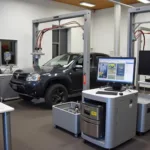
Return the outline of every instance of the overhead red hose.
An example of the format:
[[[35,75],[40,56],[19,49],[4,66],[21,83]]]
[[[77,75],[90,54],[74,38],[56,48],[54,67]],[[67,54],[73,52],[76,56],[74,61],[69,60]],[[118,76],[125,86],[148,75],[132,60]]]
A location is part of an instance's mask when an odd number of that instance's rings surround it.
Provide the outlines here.
[[[41,31],[38,35],[36,42],[36,48],[38,48],[38,40],[42,33]]]
[[[143,47],[143,52],[145,49],[145,42],[146,44],[145,36],[144,32],[141,30],[137,30],[135,33],[136,36],[136,33],[140,32],[140,34],[139,33],[138,36],[135,38],[139,38],[139,37],[142,33],[144,42]]]
[[[50,28],[46,28],[40,31],[40,32],[37,38],[36,44],[36,48],[42,49],[41,45],[44,34],[48,31],[62,27],[67,25],[76,24],[83,29],[83,28],[79,23],[75,21],[70,21],[72,22],[69,22],[56,26]]]

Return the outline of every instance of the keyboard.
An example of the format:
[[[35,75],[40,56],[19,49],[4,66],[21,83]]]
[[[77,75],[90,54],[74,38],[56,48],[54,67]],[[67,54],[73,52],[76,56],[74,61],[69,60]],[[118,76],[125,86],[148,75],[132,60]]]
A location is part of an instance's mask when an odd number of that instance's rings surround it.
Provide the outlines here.
[[[107,92],[103,91],[100,91],[96,92],[96,94],[109,95],[118,95],[118,92],[111,92],[105,91]]]

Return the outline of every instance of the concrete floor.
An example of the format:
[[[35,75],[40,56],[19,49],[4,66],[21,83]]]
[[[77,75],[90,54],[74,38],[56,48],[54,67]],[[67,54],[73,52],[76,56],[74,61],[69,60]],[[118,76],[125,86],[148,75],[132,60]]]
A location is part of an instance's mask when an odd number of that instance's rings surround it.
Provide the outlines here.
[[[91,144],[85,144],[81,138],[75,138],[70,134],[62,130],[53,128],[51,110],[46,109],[44,104],[39,104],[35,105],[29,102],[25,102],[21,100],[19,100],[15,101],[7,102],[7,104],[15,108],[15,110],[12,114],[12,119],[11,117],[12,125],[12,142],[13,150],[103,150],[102,148],[95,146]],[[122,145],[115,149],[118,150],[150,150],[150,132],[142,136],[138,136]],[[3,150],[3,143],[2,132],[1,117],[0,119],[0,150]]]

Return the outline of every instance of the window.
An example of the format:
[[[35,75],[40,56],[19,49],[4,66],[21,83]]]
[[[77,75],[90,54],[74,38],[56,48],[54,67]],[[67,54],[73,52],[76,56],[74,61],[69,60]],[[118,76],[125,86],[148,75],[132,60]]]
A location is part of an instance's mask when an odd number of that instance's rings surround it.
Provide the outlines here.
[[[77,62],[76,66],[77,65],[82,65],[83,67],[83,57],[81,57]],[[93,58],[91,54],[90,59],[90,66],[92,66]]]
[[[15,40],[0,40],[0,65],[6,65],[7,64],[5,60],[4,56],[6,52],[10,52],[11,56],[11,60],[7,63],[9,64],[13,64],[16,65],[17,62],[16,61],[17,56],[16,55],[16,51],[17,41]]]
[[[57,56],[62,54],[66,54],[68,52],[67,48],[68,49],[67,45],[68,35],[68,29],[59,29],[61,30],[57,29],[59,30],[53,30],[52,33],[52,58],[56,57]]]
[[[76,65],[82,65],[83,67],[83,57],[82,57],[77,61]]]
[[[68,65],[74,61],[78,55],[74,54],[76,55],[72,54],[74,55],[70,54],[62,54],[64,55],[60,55],[52,59],[45,64],[43,65],[46,66],[56,66],[54,65],[64,66],[64,68],[67,64]]]

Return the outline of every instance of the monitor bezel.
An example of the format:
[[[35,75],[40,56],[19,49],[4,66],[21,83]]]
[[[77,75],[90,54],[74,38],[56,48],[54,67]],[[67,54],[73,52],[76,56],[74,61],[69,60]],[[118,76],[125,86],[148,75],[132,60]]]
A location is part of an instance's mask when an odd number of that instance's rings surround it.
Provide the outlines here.
[[[96,81],[99,82],[105,82],[109,84],[116,84],[114,83],[125,85],[134,85],[135,80],[135,76],[136,62],[136,58],[134,57],[99,57],[97,58],[98,60],[97,68],[97,72]],[[133,82],[132,83],[130,82],[122,82],[118,81],[118,82],[113,81],[109,80],[111,81],[107,80],[108,81],[104,80],[106,81],[102,80],[98,80],[98,73],[99,59],[128,59],[126,60],[133,59],[134,60],[134,64],[133,77]]]

